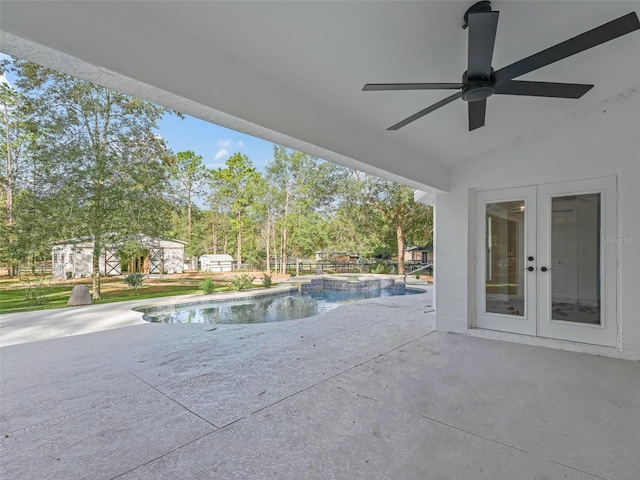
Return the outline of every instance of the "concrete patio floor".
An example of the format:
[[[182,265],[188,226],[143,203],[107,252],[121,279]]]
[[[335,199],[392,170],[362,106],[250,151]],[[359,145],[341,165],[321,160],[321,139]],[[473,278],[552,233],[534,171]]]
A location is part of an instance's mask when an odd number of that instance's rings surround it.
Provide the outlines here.
[[[197,325],[141,324],[99,332],[9,346],[0,349],[2,383],[0,479],[518,479],[640,479],[640,363],[433,331],[434,313],[425,313],[425,295],[364,300],[309,319],[259,325],[220,325],[214,332]]]

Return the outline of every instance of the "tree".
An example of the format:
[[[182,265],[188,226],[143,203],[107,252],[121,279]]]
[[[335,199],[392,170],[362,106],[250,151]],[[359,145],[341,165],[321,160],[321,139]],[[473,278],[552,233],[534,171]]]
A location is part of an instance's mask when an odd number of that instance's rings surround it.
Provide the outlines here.
[[[311,237],[303,235],[291,235],[292,231],[300,227],[304,224],[308,226],[304,219],[309,218],[316,212],[321,213],[326,217],[330,216],[334,207],[338,205],[335,197],[341,190],[344,177],[342,168],[334,164],[317,159],[301,152],[293,151],[281,146],[274,145],[274,157],[272,162],[268,165],[266,178],[274,193],[273,197],[274,203],[280,207],[278,212],[280,231],[281,272],[286,273],[287,258],[290,251],[295,254],[310,251],[307,242]],[[316,237],[316,245],[322,245],[321,237]]]
[[[162,138],[154,133],[158,121],[167,109],[25,61],[16,60],[11,67],[17,75],[16,86],[24,93],[26,113],[30,121],[38,125],[39,135],[34,157],[39,173],[46,178],[49,192],[33,191],[36,198],[47,200],[50,207],[47,213],[58,220],[50,228],[77,238],[90,237],[94,242],[93,265],[93,299],[100,299],[100,279],[99,258],[105,247],[113,248],[140,234],[158,236],[166,224],[171,207],[164,187],[167,183],[167,150]]]
[[[186,205],[187,213],[187,234],[186,239],[190,246],[192,245],[192,209],[194,205],[194,197],[204,194],[203,188],[207,180],[207,170],[202,163],[202,157],[196,154],[192,151],[184,151],[177,153],[169,168],[171,178],[176,184],[176,189],[179,199]]]
[[[353,253],[358,253],[361,258],[370,258],[379,256],[380,251],[388,249],[388,239],[385,234],[389,229],[385,227],[379,228],[379,223],[369,209],[347,201],[346,195],[342,197],[342,204],[331,218],[328,228],[331,241],[331,248],[338,251]],[[376,228],[371,228],[372,224],[376,224]]]
[[[356,208],[363,208],[369,210],[368,221],[362,225],[362,229],[369,228],[373,225],[394,235],[398,258],[398,274],[405,274],[404,253],[407,235],[411,235],[413,239],[418,239],[428,242],[431,237],[433,225],[431,207],[414,202],[414,192],[411,188],[386,180],[361,173],[356,171],[352,171],[352,176],[356,181],[357,188],[352,193]]]
[[[263,200],[255,205],[255,211],[260,225],[259,233],[265,250],[266,266],[266,274],[271,275],[271,266],[272,250],[274,247],[275,241],[272,240],[275,235],[275,226],[278,213],[278,209],[276,203],[277,191],[266,181],[262,181],[258,198]]]
[[[230,212],[234,217],[237,235],[236,254],[238,268],[242,263],[242,238],[244,223],[258,191],[262,177],[247,156],[237,152],[226,161],[226,168],[220,168],[212,172],[213,179],[212,186],[222,200],[228,202]]]
[[[0,64],[0,136],[2,140],[0,144],[0,152],[4,166],[0,171],[0,185],[2,189],[2,197],[4,201],[4,208],[0,230],[0,257],[8,260],[10,277],[14,276],[18,255],[16,250],[14,198],[20,179],[25,175],[25,153],[34,134],[34,129],[29,125],[21,108],[22,103],[21,94],[8,83],[2,73],[10,63],[6,60]]]
[[[324,216],[316,212],[311,212],[304,214],[299,214],[295,212],[289,216],[289,229],[291,233],[289,240],[292,255],[296,256],[296,275],[299,275],[299,258],[309,257],[317,250],[326,248],[329,243],[329,236],[328,223]]]
[[[211,191],[207,198],[207,203],[209,206],[209,214],[211,241],[211,248],[206,250],[216,255],[219,249],[226,255],[228,251],[230,226],[229,216],[230,217],[230,200],[225,196],[223,187],[223,181],[217,178],[215,171],[211,171],[209,177]]]

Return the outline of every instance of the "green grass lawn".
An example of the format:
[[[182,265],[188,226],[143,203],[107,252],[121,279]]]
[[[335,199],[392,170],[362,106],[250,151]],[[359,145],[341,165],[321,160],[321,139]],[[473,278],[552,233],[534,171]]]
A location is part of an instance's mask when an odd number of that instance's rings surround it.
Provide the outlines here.
[[[42,287],[41,303],[28,299],[24,288],[18,288],[4,289],[0,290],[0,313],[22,312],[66,307],[73,286],[69,285],[59,286]],[[102,289],[102,299],[92,303],[99,304],[172,296],[202,293],[198,285],[181,285],[177,284],[163,285],[142,285],[137,292],[129,288],[124,285],[105,284]],[[229,287],[219,285],[215,292],[229,291]]]
[[[75,285],[86,285],[91,292],[92,284],[92,278],[87,278],[68,280],[61,280],[53,279],[49,276],[30,275],[19,278],[0,277],[0,314],[60,308],[66,307],[72,290]],[[96,304],[100,304],[174,296],[196,294],[203,294],[201,286],[204,279],[212,279],[215,285],[215,293],[234,291],[233,284],[234,277],[227,274],[223,276],[196,274],[189,274],[172,277],[168,276],[162,279],[153,279],[145,278],[143,285],[136,291],[130,288],[122,278],[114,277],[101,277],[101,300],[92,302]],[[249,289],[259,288],[257,284]],[[254,273],[253,277],[260,278]]]

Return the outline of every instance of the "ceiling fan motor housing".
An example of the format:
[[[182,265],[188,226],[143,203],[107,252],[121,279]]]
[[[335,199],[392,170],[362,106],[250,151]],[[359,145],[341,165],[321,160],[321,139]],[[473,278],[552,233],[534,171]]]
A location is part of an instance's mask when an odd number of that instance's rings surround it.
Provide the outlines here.
[[[463,29],[466,29],[468,26],[468,17],[470,14],[492,12],[491,2],[486,0],[482,1],[478,2],[472,6],[465,12],[464,17],[464,22]]]
[[[493,83],[485,82],[475,82],[471,84],[465,85],[462,89],[462,99],[467,102],[475,102],[479,101],[484,100],[489,97],[495,93],[495,87]]]
[[[489,79],[484,78],[478,79],[469,79],[466,71],[462,78],[463,87],[462,85],[462,99],[467,102],[474,102],[484,100],[495,93],[495,83],[493,75],[494,71],[491,67],[491,75]]]

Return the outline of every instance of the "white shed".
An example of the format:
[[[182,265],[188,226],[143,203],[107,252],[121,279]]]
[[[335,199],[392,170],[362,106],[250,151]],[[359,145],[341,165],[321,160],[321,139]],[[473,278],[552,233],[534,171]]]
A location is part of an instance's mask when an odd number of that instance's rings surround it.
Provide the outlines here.
[[[200,267],[200,271],[213,272],[228,272],[232,271],[233,257],[229,255],[225,254],[206,254],[199,257]]]
[[[140,254],[133,257],[121,258],[118,246],[109,245],[101,251],[99,261],[99,268],[101,275],[111,276],[134,271],[147,274],[174,273],[182,273],[184,268],[184,247],[186,242],[175,240],[167,240],[140,236],[135,243],[140,244]],[[68,240],[52,246],[52,274],[56,277],[78,278],[91,276],[94,244],[91,239],[85,240]]]

